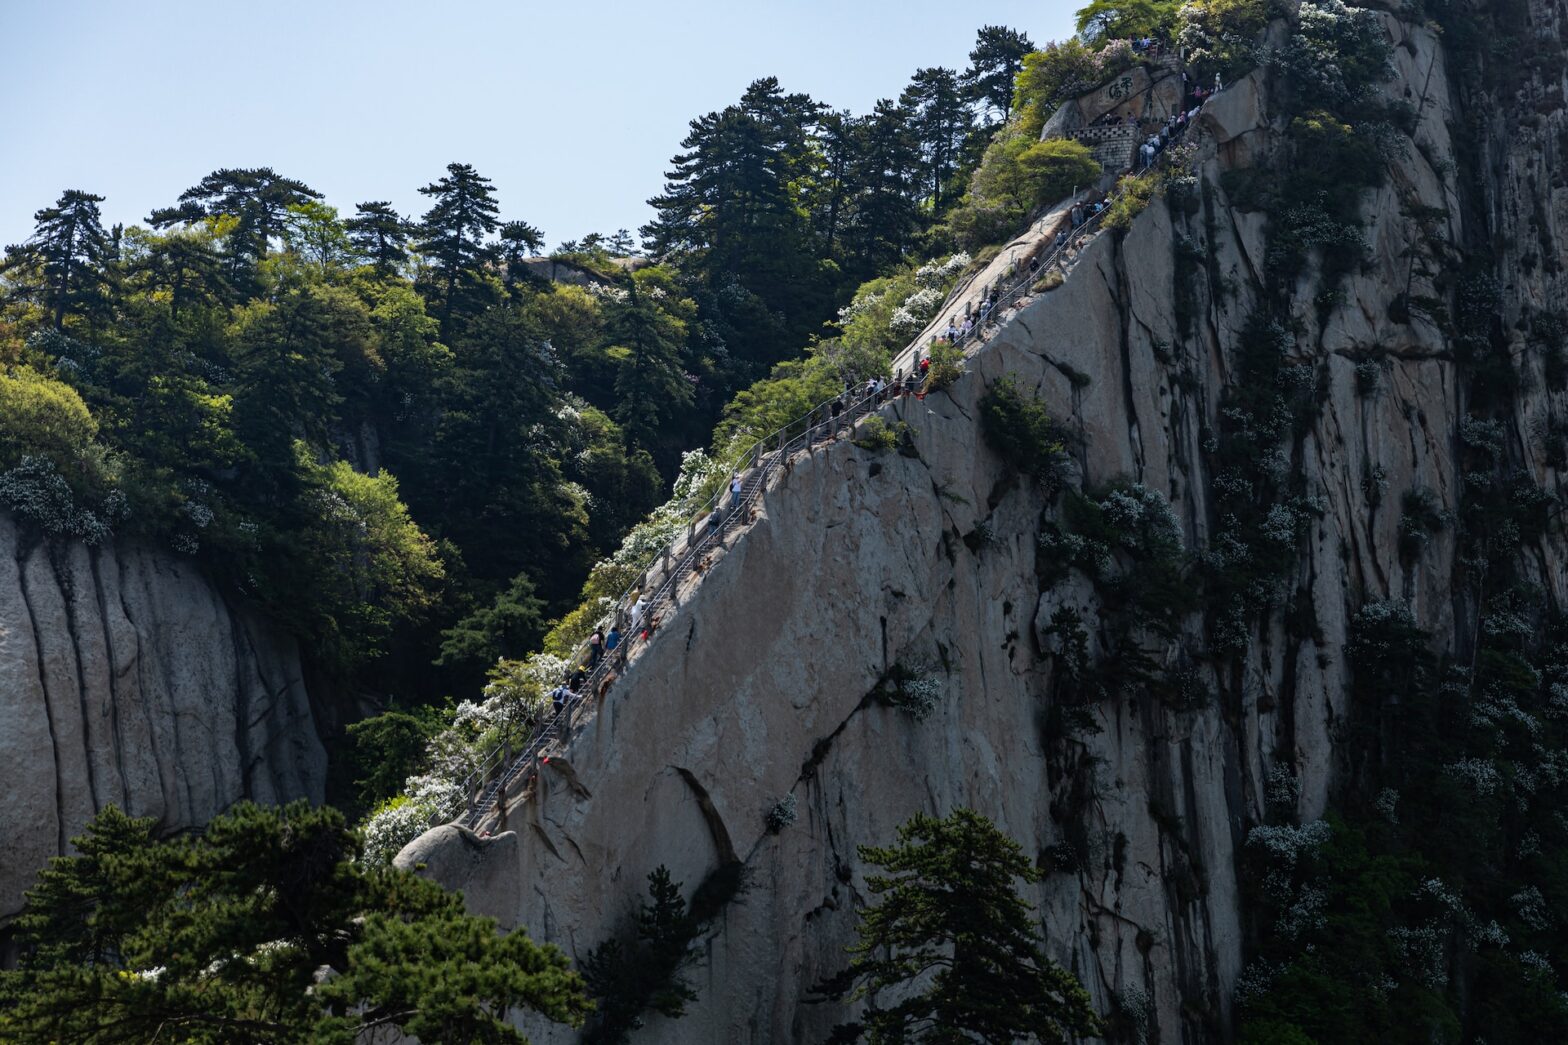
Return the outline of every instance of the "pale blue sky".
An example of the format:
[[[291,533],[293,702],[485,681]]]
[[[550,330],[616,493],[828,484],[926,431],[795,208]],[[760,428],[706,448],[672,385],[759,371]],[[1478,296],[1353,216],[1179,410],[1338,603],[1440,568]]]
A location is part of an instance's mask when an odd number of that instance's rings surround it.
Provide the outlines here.
[[[346,214],[361,200],[389,199],[404,213],[422,213],[426,200],[416,192],[454,160],[473,164],[496,184],[505,218],[522,218],[544,229],[549,243],[641,224],[691,118],[736,100],[749,81],[768,74],[837,108],[866,112],[878,97],[897,95],[917,67],[939,64],[962,68],[979,25],[1002,24],[1025,30],[1037,44],[1069,34],[1075,2],[1059,0],[806,0],[768,4],[698,0],[528,2],[303,0],[0,0],[0,71],[6,90],[6,126],[0,134],[0,244],[18,242],[31,232],[31,214],[71,187],[106,195],[105,222],[137,222],[218,166],[269,166],[314,186]]]

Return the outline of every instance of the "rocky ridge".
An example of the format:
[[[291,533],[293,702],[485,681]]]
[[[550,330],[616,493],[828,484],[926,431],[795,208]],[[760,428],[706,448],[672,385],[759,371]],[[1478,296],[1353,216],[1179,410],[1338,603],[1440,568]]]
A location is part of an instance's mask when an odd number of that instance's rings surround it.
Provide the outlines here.
[[[1478,610],[1454,582],[1452,531],[1437,531],[1417,556],[1401,545],[1400,495],[1422,489],[1448,509],[1458,504],[1467,403],[1451,340],[1436,317],[1391,302],[1442,299],[1439,273],[1481,236],[1500,245],[1500,334],[1514,346],[1523,388],[1503,433],[1540,487],[1561,493],[1560,471],[1541,441],[1559,406],[1541,354],[1524,350],[1525,316],[1558,296],[1565,190],[1554,185],[1562,91],[1534,100],[1551,114],[1520,130],[1498,115],[1462,115],[1437,33],[1387,13],[1395,73],[1382,91],[1416,113],[1408,142],[1363,204],[1368,259],[1323,300],[1311,269],[1299,277],[1294,300],[1320,304],[1300,312],[1288,359],[1320,374],[1314,419],[1286,447],[1312,504],[1289,581],[1295,612],[1274,614],[1227,667],[1196,666],[1187,703],[1120,697],[1089,706],[1092,728],[1062,729],[1054,718],[1064,661],[1052,621],[1063,608],[1078,614],[1092,648],[1106,640],[1105,598],[1079,570],[1051,583],[1038,536],[1052,498],[1010,472],[985,445],[977,418],[986,386],[1009,373],[1071,432],[1069,483],[1086,490],[1125,480],[1159,493],[1173,508],[1189,552],[1220,546],[1207,450],[1266,281],[1266,217],[1232,196],[1225,176],[1270,154],[1284,128],[1258,72],[1211,100],[1199,120],[1197,181],[1182,205],[1151,205],[1123,236],[1098,236],[1060,288],[1029,300],[971,359],[969,372],[947,392],[889,408],[913,427],[913,454],[877,454],[841,441],[796,460],[766,496],[762,516],[648,646],[565,757],[545,767],[535,794],[511,810],[510,831],[486,840],[447,826],[414,841],[398,859],[465,893],[469,906],[581,955],[622,926],[649,870],[663,863],[689,890],[719,867],[743,865],[750,887],[712,924],[691,1013],[679,1023],[652,1017],[639,1041],[819,1041],[848,1010],[813,996],[812,985],[842,966],[864,877],[854,844],[886,841],[910,813],[971,805],[989,814],[1051,873],[1034,891],[1061,960],[1084,980],[1098,1005],[1155,1042],[1224,1038],[1247,933],[1238,877],[1239,849],[1283,776],[1294,819],[1315,820],[1351,774],[1345,646],[1353,613],[1366,602],[1397,597],[1441,643],[1462,644]],[[896,663],[940,682],[943,698],[923,721],[875,700],[872,692]],[[1482,229],[1460,193],[1452,133],[1482,141]],[[1202,621],[1188,616],[1173,635],[1136,636],[1154,663],[1176,669],[1204,638]],[[1539,553],[1533,579],[1559,607],[1568,593],[1561,546]],[[793,794],[799,819],[775,834],[763,816]]]

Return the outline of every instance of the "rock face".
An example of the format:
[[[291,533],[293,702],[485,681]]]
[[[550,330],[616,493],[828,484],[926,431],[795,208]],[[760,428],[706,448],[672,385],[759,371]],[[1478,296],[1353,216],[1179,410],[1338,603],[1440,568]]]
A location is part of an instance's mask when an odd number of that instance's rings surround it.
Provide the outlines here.
[[[690,1013],[678,1023],[652,1017],[639,1042],[820,1041],[851,1009],[812,998],[811,985],[842,967],[865,886],[856,843],[886,844],[911,813],[973,806],[989,815],[1052,872],[1031,893],[1046,918],[1057,959],[1080,975],[1100,1007],[1142,1022],[1150,1042],[1223,1040],[1245,941],[1237,856],[1249,827],[1262,822],[1270,774],[1292,777],[1296,818],[1316,819],[1348,774],[1346,636],[1351,615],[1370,599],[1400,598],[1442,644],[1473,630],[1475,608],[1456,586],[1452,532],[1438,532],[1417,555],[1401,553],[1399,497],[1419,488],[1450,509],[1459,501],[1459,435],[1468,414],[1450,338],[1432,317],[1390,303],[1443,298],[1431,258],[1457,258],[1480,237],[1500,244],[1501,331],[1519,361],[1522,389],[1505,430],[1538,485],[1560,493],[1563,464],[1540,449],[1557,404],[1540,353],[1525,351],[1522,315],[1561,299],[1560,235],[1568,231],[1568,189],[1554,187],[1562,91],[1521,137],[1479,117],[1487,228],[1469,228],[1452,162],[1458,97],[1434,32],[1383,15],[1396,55],[1386,94],[1416,110],[1413,139],[1363,205],[1370,262],[1346,276],[1334,298],[1302,310],[1289,357],[1322,374],[1316,417],[1286,448],[1315,500],[1289,584],[1306,629],[1275,614],[1225,670],[1201,668],[1184,706],[1127,694],[1092,705],[1093,727],[1062,731],[1052,721],[1060,669],[1050,626],[1057,609],[1076,609],[1096,643],[1102,600],[1083,574],[1046,584],[1038,535],[1050,498],[1003,465],[982,439],[980,397],[1007,373],[1071,431],[1072,484],[1086,489],[1125,479],[1160,493],[1176,512],[1189,551],[1220,543],[1206,451],[1264,282],[1266,218],[1230,197],[1224,174],[1266,154],[1283,128],[1257,75],[1213,100],[1199,123],[1200,177],[1185,206],[1150,205],[1125,235],[1094,239],[1062,286],[1025,302],[948,391],[890,408],[914,429],[914,455],[868,452],[843,441],[796,460],[765,497],[763,515],[655,635],[559,764],[544,766],[536,794],[511,809],[507,832],[485,840],[447,826],[416,840],[399,858],[464,891],[469,907],[581,955],[624,926],[648,871],[663,863],[689,892],[718,866],[743,863],[749,888],[712,923]],[[940,679],[943,698],[924,721],[867,696],[894,663]],[[1568,600],[1561,539],[1542,547],[1534,580],[1557,606]],[[1165,667],[1203,638],[1200,620],[1143,647]],[[775,835],[764,814],[793,794],[799,819]],[[1313,303],[1316,276],[1307,272],[1293,298]]]
[[[1071,136],[1109,113],[1114,113],[1120,121],[1131,115],[1144,120],[1163,120],[1178,111],[1183,101],[1183,76],[1175,64],[1169,61],[1134,67],[1118,75],[1088,94],[1064,103],[1055,111],[1042,129],[1041,140]]]
[[[26,541],[10,519],[0,515],[0,804],[6,812],[0,840],[0,920],[16,914],[37,870],[59,853],[97,811],[112,803],[137,816],[155,817],[165,832],[196,827],[241,798],[277,803],[301,797],[323,800],[326,760],[304,683],[296,644],[251,613],[230,606],[190,563],[151,550]]]

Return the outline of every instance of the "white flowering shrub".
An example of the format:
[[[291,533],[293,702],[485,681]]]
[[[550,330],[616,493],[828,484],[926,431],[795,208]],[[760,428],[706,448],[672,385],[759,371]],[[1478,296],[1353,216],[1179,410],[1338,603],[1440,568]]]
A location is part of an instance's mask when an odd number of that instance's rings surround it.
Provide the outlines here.
[[[1130,1033],[1131,1040],[1139,1045],[1148,1041],[1153,1013],[1153,1000],[1148,991],[1138,985],[1130,985],[1115,993],[1115,1005]]]
[[[893,311],[889,320],[889,326],[893,333],[901,337],[910,337],[919,332],[924,326],[926,321],[922,316],[901,305]]]
[[[1449,763],[1444,767],[1446,773],[1463,784],[1477,795],[1483,797],[1492,795],[1501,787],[1502,779],[1495,764],[1490,760],[1478,758],[1464,758]]]
[[[776,834],[797,821],[797,803],[795,794],[791,791],[773,805],[765,815],[764,819],[767,829],[771,832]]]
[[[885,703],[906,712],[919,722],[927,717],[938,707],[946,693],[947,686],[945,678],[933,669],[925,667],[911,667],[896,663],[893,668],[878,686],[876,692]]]
[[[600,283],[596,281],[590,281],[585,286],[586,291],[595,297],[620,304],[626,303],[629,299],[630,294],[626,288],[610,284]]]
[[[1285,48],[1276,56],[1292,89],[1307,105],[1341,107],[1363,100],[1377,83],[1388,75],[1391,46],[1377,13],[1365,8],[1353,8],[1338,0],[1304,0],[1298,10],[1298,23]]]
[[[1139,483],[1133,483],[1110,490],[1099,502],[1099,507],[1105,521],[1114,529],[1121,545],[1129,550],[1144,556],[1164,556],[1180,553],[1183,544],[1181,527],[1168,501],[1162,494]]]
[[[1326,821],[1316,821],[1298,827],[1261,825],[1253,828],[1247,836],[1245,845],[1249,855],[1259,863],[1263,869],[1262,888],[1265,895],[1276,904],[1286,905],[1291,903],[1296,893],[1294,882],[1299,867],[1319,852],[1332,836],[1332,827]]]
[[[1295,812],[1300,792],[1300,786],[1291,768],[1283,763],[1276,763],[1270,770],[1264,788],[1265,802],[1271,810],[1281,815],[1289,815]]]
[[[972,258],[969,253],[961,251],[945,259],[929,261],[917,269],[915,275],[916,283],[923,288],[935,289],[945,293],[953,280],[971,264]]]
[[[1275,923],[1274,930],[1287,940],[1294,940],[1308,933],[1322,929],[1327,925],[1326,911],[1327,895],[1324,890],[1313,884],[1309,883],[1303,885],[1284,909]]]
[[[1541,931],[1548,929],[1552,923],[1545,899],[1539,888],[1534,885],[1529,885],[1512,895],[1510,902],[1516,915],[1522,922],[1534,930]]]
[[[17,517],[31,522],[48,534],[78,539],[89,545],[96,545],[111,536],[114,518],[102,509],[94,511],[79,504],[68,482],[58,471],[52,461],[44,457],[24,456],[15,467],[0,473],[0,506],[9,510]],[[120,496],[112,500],[106,499],[104,507],[110,512],[124,512],[124,497]]]
[[[568,661],[545,653],[536,653],[523,660],[501,660],[492,671],[481,701],[461,701],[452,711],[447,725],[426,742],[422,772],[406,779],[403,794],[385,803],[360,824],[366,838],[366,859],[388,858],[433,821],[455,815],[469,797],[464,783],[498,748],[510,742],[517,751],[554,709],[548,693],[566,673]]]
[[[389,863],[402,848],[428,828],[435,809],[421,804],[406,796],[400,795],[384,803],[360,824],[360,832],[363,843],[363,861],[373,865]]]
[[[1254,960],[1245,966],[1237,978],[1234,991],[1234,1000],[1239,1007],[1245,1008],[1249,1003],[1265,997],[1271,989],[1280,971],[1279,967],[1262,958]]]
[[[1417,927],[1396,926],[1390,929],[1388,935],[1400,958],[1405,972],[1431,990],[1443,990],[1448,984],[1448,971],[1446,953],[1449,933],[1437,924],[1428,923]]]

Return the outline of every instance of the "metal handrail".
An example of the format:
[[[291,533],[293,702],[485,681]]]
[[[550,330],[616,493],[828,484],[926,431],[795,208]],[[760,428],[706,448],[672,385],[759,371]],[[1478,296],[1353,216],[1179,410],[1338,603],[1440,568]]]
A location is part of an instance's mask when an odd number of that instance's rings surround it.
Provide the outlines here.
[[[638,579],[613,603],[607,618],[617,626],[627,618],[627,608],[634,596],[645,595],[651,580],[659,579],[638,623],[648,622],[647,641],[662,624],[657,615],[668,604],[678,604],[680,582],[694,571],[702,556],[722,542],[726,525],[739,525],[745,513],[761,496],[774,469],[804,446],[815,446],[818,432],[831,439],[885,401],[900,395],[897,377],[882,391],[861,396],[835,416],[830,413],[833,403],[843,401],[843,393],[824,401],[791,422],[751,443],[732,464],[734,474],[744,476],[741,494],[727,510],[729,521],[712,522],[729,490],[727,484],[689,515],[685,533],[671,540],[651,557]],[[536,724],[514,758],[510,742],[496,745],[461,782],[462,804],[436,813],[437,820],[457,818],[466,828],[475,829],[515,784],[531,779],[549,744],[569,738],[590,695],[602,696],[617,676],[613,672],[628,662],[637,635],[628,634],[615,649],[603,651],[591,668],[579,694]],[[1067,241],[1047,249],[1036,268],[1022,271],[994,297],[983,318],[950,344],[962,348],[981,338],[985,329],[999,324],[1001,314],[1053,265],[1060,264],[1082,234],[1096,230],[1118,193],[1109,197],[1105,206],[1069,228]],[[892,359],[894,366],[912,352],[912,372],[921,347],[918,338]],[[1190,121],[1163,148],[1155,164],[1163,162],[1172,146],[1183,136]],[[586,639],[567,660],[578,664],[589,650]],[[697,535],[697,519],[705,519],[702,536]]]
[[[638,635],[628,635],[616,648],[603,654],[587,677],[579,694],[537,725],[514,759],[508,745],[497,745],[463,781],[467,812],[460,817],[465,827],[474,828],[513,784],[532,773],[533,763],[551,742],[569,735],[588,696],[600,693],[614,670],[626,663]],[[891,394],[889,388],[854,399],[835,419],[830,410],[836,396],[750,446],[742,457],[750,456],[755,462],[746,474],[741,499],[725,511],[736,525],[761,495],[773,470],[804,446],[838,436]],[[722,541],[727,522],[714,526],[710,523],[698,539],[689,528],[685,550],[673,567],[667,567],[639,619],[648,621],[647,638],[661,625],[657,615],[670,603],[678,604],[680,582],[691,573],[702,556]],[[727,491],[722,490],[709,503],[720,501]],[[615,613],[617,624],[624,607],[618,604]],[[666,556],[677,544],[672,541],[663,551]],[[502,774],[491,777],[497,768],[505,765]]]

